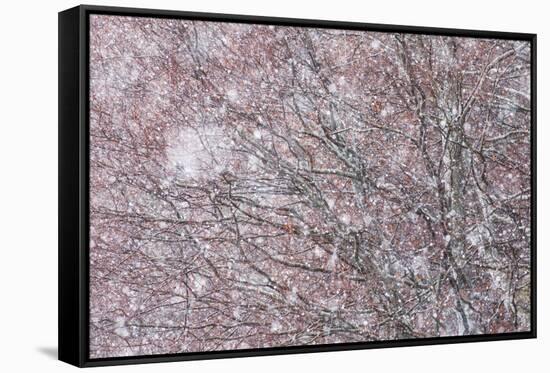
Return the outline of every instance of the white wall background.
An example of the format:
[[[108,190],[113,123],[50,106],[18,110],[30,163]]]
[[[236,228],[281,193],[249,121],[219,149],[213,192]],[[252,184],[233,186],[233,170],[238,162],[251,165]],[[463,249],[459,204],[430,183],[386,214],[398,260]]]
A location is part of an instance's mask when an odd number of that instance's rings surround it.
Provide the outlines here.
[[[78,4],[73,1],[5,1],[0,15],[0,290],[0,370],[6,372],[29,371],[68,371],[73,368],[56,360],[57,338],[57,12]],[[546,192],[550,186],[550,148],[544,146],[550,139],[550,129],[546,127],[549,78],[546,68],[550,68],[547,52],[550,47],[550,24],[544,1],[516,0],[485,1],[475,0],[443,1],[404,0],[398,1],[377,1],[219,0],[178,1],[174,0],[104,0],[95,4],[197,11],[367,22],[538,33],[538,232],[539,338],[535,340],[513,341],[342,352],[131,366],[112,368],[118,371],[155,372],[174,371],[199,372],[310,372],[358,371],[457,372],[532,372],[548,369],[550,348],[548,316],[549,294],[549,257],[546,252],[550,239],[549,235],[550,201]]]

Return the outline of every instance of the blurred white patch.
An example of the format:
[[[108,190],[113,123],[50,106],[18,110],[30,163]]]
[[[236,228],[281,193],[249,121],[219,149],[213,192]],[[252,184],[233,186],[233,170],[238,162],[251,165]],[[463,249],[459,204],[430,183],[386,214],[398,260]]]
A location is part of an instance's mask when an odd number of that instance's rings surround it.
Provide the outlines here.
[[[121,337],[125,338],[129,336],[130,334],[126,325],[125,319],[122,317],[118,317],[115,321],[115,327],[114,332]]]
[[[330,270],[334,270],[336,266],[338,259],[338,254],[336,250],[334,250],[327,263],[327,268]]]
[[[281,325],[279,321],[278,320],[274,320],[271,324],[270,331],[272,332],[276,332],[280,330],[281,329]]]
[[[191,178],[204,177],[212,176],[214,170],[223,170],[227,159],[227,149],[223,148],[225,137],[222,128],[214,126],[204,126],[206,127],[194,128],[186,127],[178,130],[169,142],[166,152],[168,163],[168,168],[175,172],[180,176]]]
[[[230,89],[226,92],[226,96],[229,101],[233,103],[237,102],[239,99],[239,94],[236,89]]]

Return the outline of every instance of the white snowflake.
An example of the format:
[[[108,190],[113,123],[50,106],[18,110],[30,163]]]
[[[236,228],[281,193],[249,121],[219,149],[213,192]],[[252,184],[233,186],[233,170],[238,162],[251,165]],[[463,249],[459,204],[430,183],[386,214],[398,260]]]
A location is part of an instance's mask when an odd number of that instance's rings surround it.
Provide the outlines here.
[[[340,217],[340,221],[345,224],[349,224],[351,220],[351,217],[347,214],[342,214]]]
[[[280,330],[281,329],[281,325],[279,321],[278,320],[274,320],[271,324],[270,331],[272,332],[276,332]]]
[[[114,332],[121,337],[125,338],[129,336],[130,334],[128,329],[126,326],[126,320],[122,317],[118,317],[115,321],[115,327]]]
[[[239,99],[239,94],[237,90],[233,88],[231,89],[230,89],[226,92],[226,96],[229,101],[233,103],[237,102]]]

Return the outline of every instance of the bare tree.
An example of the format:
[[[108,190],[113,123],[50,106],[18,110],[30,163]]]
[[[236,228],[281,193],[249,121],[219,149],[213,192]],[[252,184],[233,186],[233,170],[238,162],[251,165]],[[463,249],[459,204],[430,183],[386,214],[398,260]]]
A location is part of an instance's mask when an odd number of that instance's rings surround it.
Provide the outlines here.
[[[102,357],[494,333],[530,330],[530,44],[516,41],[190,21],[92,15],[90,27],[90,195],[90,273],[91,357]]]

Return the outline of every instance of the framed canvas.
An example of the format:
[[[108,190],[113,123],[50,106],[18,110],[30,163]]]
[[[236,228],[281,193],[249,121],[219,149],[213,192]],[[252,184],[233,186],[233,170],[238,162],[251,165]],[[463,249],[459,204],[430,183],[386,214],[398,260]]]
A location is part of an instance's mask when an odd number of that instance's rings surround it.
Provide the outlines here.
[[[536,236],[535,213],[536,35],[527,34],[89,6],[80,6],[59,13],[59,360],[82,367],[89,366],[530,338],[536,337]]]

